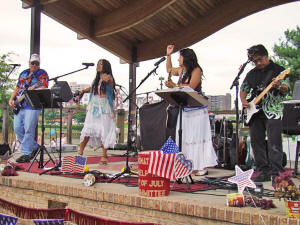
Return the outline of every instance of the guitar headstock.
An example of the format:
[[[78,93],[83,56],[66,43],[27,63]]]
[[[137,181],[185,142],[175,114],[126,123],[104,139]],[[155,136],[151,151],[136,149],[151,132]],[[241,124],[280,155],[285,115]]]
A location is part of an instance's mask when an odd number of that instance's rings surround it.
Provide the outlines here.
[[[290,68],[289,68],[285,70],[280,73],[275,79],[275,80],[279,81],[277,80],[281,80],[285,79],[285,78],[290,72]]]

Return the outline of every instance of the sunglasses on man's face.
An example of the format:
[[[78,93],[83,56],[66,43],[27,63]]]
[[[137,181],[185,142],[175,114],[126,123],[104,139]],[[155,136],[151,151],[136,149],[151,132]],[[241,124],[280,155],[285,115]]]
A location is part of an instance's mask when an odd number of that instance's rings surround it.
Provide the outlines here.
[[[31,62],[31,65],[34,65],[39,66],[41,64],[38,62]]]

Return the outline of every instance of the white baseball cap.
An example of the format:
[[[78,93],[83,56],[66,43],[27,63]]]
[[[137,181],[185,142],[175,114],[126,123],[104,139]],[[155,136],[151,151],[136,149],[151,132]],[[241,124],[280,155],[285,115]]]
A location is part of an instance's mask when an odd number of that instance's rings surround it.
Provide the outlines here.
[[[35,61],[40,62],[40,58],[38,54],[32,54],[30,58],[30,62],[31,62]]]

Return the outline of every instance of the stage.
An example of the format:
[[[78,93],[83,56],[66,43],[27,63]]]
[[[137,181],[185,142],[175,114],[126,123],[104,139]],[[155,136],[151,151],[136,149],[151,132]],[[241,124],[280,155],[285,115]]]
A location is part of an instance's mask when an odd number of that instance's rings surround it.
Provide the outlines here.
[[[273,200],[277,208],[266,210],[257,209],[249,207],[238,208],[226,206],[226,194],[238,192],[235,190],[228,190],[220,189],[203,191],[199,191],[191,193],[171,191],[169,195],[164,197],[145,197],[138,194],[139,188],[116,183],[97,183],[90,187],[83,186],[83,179],[78,179],[74,178],[50,175],[39,175],[38,173],[18,172],[20,176],[1,177],[0,183],[1,197],[2,199],[28,207],[47,209],[45,208],[68,208],[95,216],[134,222],[150,222],[160,224],[256,224],[263,224],[262,217],[266,224],[299,224],[300,221],[286,217],[284,201]],[[114,162],[110,162],[107,166],[95,164],[88,164],[90,170],[100,170],[101,172],[110,174],[117,173],[125,166],[125,161],[118,161]],[[223,169],[209,168],[209,172],[208,177],[216,177],[233,176],[236,171]],[[100,150],[94,151],[89,149],[85,155],[91,157],[100,155]],[[124,151],[110,150],[108,155],[117,154],[124,154]],[[264,182],[264,189],[272,189],[271,182]],[[137,162],[129,162],[134,170],[137,166]],[[205,177],[192,177],[197,181]],[[64,153],[66,155],[77,153]],[[5,214],[10,214],[6,210]],[[17,154],[14,158],[18,158]]]

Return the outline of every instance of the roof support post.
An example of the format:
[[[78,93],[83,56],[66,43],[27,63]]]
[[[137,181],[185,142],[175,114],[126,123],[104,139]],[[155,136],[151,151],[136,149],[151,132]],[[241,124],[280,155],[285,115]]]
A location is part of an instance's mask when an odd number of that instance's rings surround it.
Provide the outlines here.
[[[41,15],[41,9],[40,0],[34,0],[34,4],[32,8],[31,9],[31,29],[30,48],[30,55],[34,53],[40,54],[40,33]]]
[[[129,96],[129,100],[128,119],[128,132],[127,143],[130,148],[130,150],[134,150],[132,145],[136,140],[136,134],[135,129],[137,124],[136,123],[136,107],[137,109],[136,100],[136,91],[134,91],[136,88],[136,68],[138,64],[137,62],[136,64],[137,55],[137,51],[136,47],[132,47],[132,61],[129,65],[129,93],[131,93],[131,96]]]

